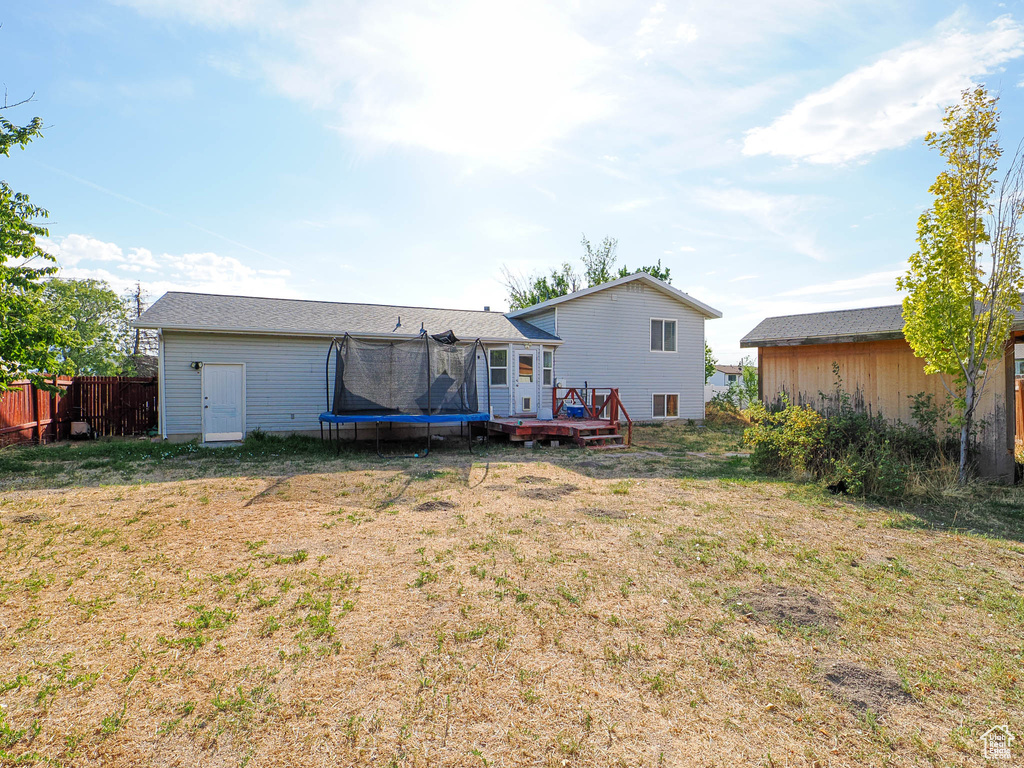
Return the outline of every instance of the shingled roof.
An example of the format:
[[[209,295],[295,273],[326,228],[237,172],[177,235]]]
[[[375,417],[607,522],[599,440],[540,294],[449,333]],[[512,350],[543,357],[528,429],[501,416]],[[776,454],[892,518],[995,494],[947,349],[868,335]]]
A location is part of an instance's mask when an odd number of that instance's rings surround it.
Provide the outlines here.
[[[766,318],[744,337],[740,343],[741,347],[751,347],[797,345],[902,338],[903,319],[901,304],[879,307],[793,315]]]
[[[168,292],[153,304],[140,318],[136,325],[143,328],[293,335],[338,336],[348,333],[363,336],[405,338],[418,336],[421,328],[432,334],[452,330],[458,338],[505,342],[540,341],[560,343],[559,338],[523,320],[511,319],[499,312],[411,307],[404,306],[231,296],[180,292]]]
[[[741,339],[740,347],[788,346],[896,339],[903,337],[902,304],[877,307],[792,315],[766,318]],[[1016,313],[1013,326],[1014,330],[1024,330],[1024,310]]]

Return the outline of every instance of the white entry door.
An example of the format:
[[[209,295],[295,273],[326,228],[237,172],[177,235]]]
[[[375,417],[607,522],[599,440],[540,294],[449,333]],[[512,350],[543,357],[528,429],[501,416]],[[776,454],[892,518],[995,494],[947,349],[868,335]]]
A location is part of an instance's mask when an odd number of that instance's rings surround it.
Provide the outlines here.
[[[205,363],[202,368],[203,428],[203,440],[208,442],[215,441],[242,440],[244,436],[244,389],[245,371],[244,364]]]
[[[538,409],[538,387],[537,350],[515,349],[513,357],[513,385],[514,411],[517,415],[536,414]]]

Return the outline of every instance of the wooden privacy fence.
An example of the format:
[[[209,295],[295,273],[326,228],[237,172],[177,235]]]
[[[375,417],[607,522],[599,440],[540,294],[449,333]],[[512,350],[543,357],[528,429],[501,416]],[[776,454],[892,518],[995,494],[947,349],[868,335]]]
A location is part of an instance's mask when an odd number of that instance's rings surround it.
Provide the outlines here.
[[[82,376],[71,378],[58,378],[54,380],[61,392],[51,393],[36,387],[29,381],[16,382],[12,389],[0,395],[0,445],[31,442],[42,443],[69,438],[72,421],[87,421],[97,434],[107,436],[144,435],[157,425],[158,388],[156,377],[102,377]]]
[[[43,443],[58,439],[59,434],[70,432],[70,420],[68,416],[68,402],[65,394],[55,394],[39,389],[27,381],[18,381],[7,391],[0,394],[0,445],[33,442]],[[60,387],[65,388],[70,386],[73,380],[69,378],[58,378],[53,381]]]

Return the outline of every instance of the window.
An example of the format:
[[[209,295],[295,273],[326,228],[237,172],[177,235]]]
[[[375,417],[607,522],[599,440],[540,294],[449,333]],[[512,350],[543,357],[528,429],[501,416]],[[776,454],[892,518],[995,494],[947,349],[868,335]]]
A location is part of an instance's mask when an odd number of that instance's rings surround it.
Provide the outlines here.
[[[493,349],[489,351],[490,369],[490,386],[508,386],[508,351],[505,349]]]
[[[675,352],[677,348],[676,338],[677,320],[657,319],[651,319],[651,351]]]
[[[534,379],[534,357],[532,353],[519,353],[518,358],[518,381],[521,383],[533,383]]]
[[[546,387],[552,385],[553,379],[553,351],[543,351],[543,383]]]
[[[1024,360],[1016,360],[1015,363],[1016,371],[1016,375],[1024,375]]]
[[[678,394],[655,394],[653,397],[653,418],[678,418]]]
[[[736,374],[728,374],[726,377],[727,383],[734,383],[738,380],[736,379],[738,378]]]

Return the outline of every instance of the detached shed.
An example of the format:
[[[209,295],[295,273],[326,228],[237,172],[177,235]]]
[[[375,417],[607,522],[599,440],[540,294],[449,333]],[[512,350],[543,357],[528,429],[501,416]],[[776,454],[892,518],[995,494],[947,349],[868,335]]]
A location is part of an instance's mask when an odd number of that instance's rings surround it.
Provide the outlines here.
[[[926,375],[923,361],[915,355],[903,335],[902,305],[878,307],[774,317],[763,320],[741,340],[741,347],[758,349],[759,392],[763,402],[778,404],[784,392],[792,403],[826,410],[829,393],[834,391],[836,366],[845,391],[850,394],[855,408],[894,421],[913,424],[912,397],[920,393],[932,394],[939,405],[946,401],[947,393],[940,374]],[[1014,384],[1014,339],[1024,333],[1024,315],[1018,315],[1002,360],[993,365],[977,411],[980,472],[986,477],[1012,483],[1014,477],[1015,407]]]

